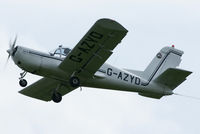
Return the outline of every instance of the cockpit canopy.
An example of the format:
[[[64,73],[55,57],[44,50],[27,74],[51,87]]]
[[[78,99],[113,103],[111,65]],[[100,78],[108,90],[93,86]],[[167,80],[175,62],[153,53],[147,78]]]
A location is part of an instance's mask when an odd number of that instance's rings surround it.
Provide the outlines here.
[[[57,48],[57,49],[50,52],[51,57],[52,56],[61,57],[66,57],[70,52],[72,50],[68,48],[64,48],[59,46],[59,48]]]

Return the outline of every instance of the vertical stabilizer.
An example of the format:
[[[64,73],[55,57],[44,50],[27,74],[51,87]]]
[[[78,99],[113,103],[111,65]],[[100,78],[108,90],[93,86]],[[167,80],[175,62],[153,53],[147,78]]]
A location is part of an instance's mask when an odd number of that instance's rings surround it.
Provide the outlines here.
[[[179,65],[181,61],[181,57],[183,53],[183,51],[176,49],[173,47],[165,47],[161,49],[160,52],[158,52],[154,58],[145,70],[143,74],[143,76],[146,80],[150,82],[150,81],[154,79],[165,71],[169,68],[175,68]]]

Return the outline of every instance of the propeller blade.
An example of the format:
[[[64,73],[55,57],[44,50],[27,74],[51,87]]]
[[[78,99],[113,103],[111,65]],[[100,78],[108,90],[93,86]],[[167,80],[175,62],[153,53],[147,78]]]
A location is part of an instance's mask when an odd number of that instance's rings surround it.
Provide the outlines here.
[[[11,55],[9,54],[7,59],[6,62],[6,66]]]
[[[11,38],[9,41],[9,47],[11,50],[12,45]]]
[[[10,39],[9,44],[9,49],[7,50],[8,54],[9,54],[5,64],[5,67],[4,68],[7,66],[9,59],[11,56],[14,50],[14,48],[16,44],[17,39],[17,35],[16,35],[14,40],[12,44],[12,41]]]
[[[9,54],[5,64],[4,66],[4,70],[7,66],[8,62],[11,55]]]
[[[17,39],[17,35],[16,34],[14,41],[12,45],[12,51],[14,47],[15,47]]]

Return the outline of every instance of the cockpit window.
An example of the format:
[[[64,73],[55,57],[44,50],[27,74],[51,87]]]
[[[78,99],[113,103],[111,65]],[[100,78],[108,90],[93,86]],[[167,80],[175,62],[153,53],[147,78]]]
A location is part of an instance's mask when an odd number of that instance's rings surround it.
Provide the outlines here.
[[[64,48],[60,47],[58,48],[54,51],[49,53],[53,56],[62,57],[66,57],[69,53],[69,52],[72,50],[68,48]]]
[[[67,55],[68,55],[71,50],[72,49],[66,48],[64,50],[64,54]]]
[[[60,54],[61,53],[61,49],[57,49],[54,53],[55,54]]]

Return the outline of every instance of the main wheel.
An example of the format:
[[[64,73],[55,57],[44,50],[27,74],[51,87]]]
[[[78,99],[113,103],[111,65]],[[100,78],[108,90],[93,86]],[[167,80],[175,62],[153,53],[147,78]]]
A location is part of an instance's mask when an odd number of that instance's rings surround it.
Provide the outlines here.
[[[55,103],[57,103],[61,102],[62,98],[62,96],[59,92],[55,92],[54,94],[53,92],[52,99]]]
[[[20,86],[23,87],[27,86],[27,81],[25,79],[21,79],[19,82]]]
[[[71,77],[69,81],[71,86],[74,87],[78,87],[80,85],[80,81],[78,77]]]

